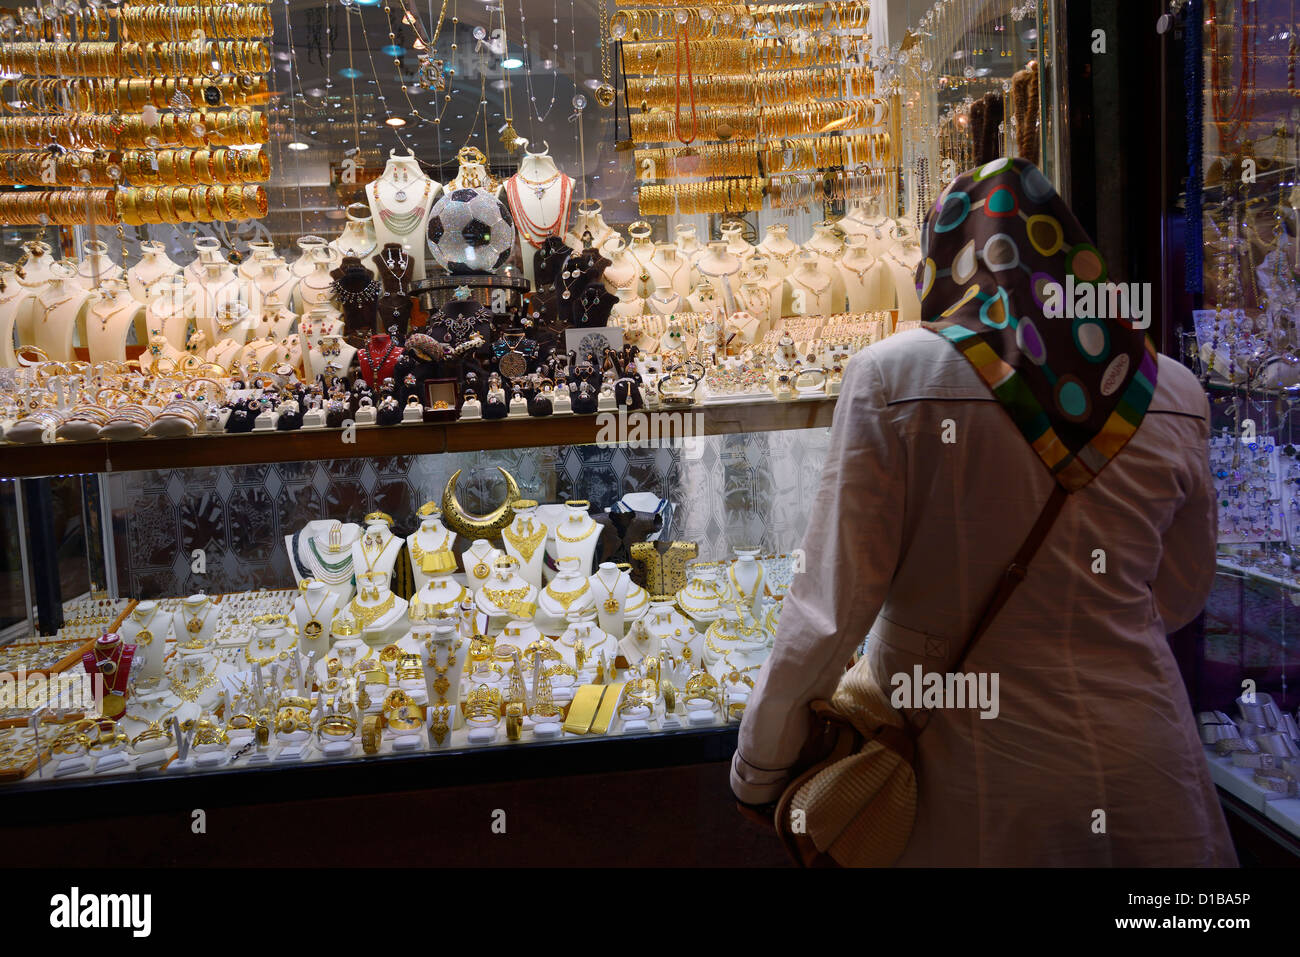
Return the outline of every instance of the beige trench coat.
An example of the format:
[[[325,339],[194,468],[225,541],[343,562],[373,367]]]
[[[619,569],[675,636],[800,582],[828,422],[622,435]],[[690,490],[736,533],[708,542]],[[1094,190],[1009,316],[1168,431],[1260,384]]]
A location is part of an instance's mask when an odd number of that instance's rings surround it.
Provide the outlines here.
[[[1216,511],[1208,462],[1209,405],[1193,375],[1162,356],[1153,406],[1130,444],[1088,487],[1071,496],[1020,587],[962,669],[997,674],[999,715],[988,721],[975,709],[936,711],[918,745],[918,817],[902,865],[1196,866],[1236,864],[1185,691],[1165,636],[1200,613],[1215,571]],[[797,576],[787,598],[772,656],[761,671],[745,715],[732,771],[732,788],[748,804],[775,800],[808,732],[807,703],[830,694],[864,634],[874,675],[887,688],[898,673],[943,672],[1049,496],[1053,479],[959,351],[932,332],[915,329],[859,353],[848,365],[814,514],[805,540],[806,572]]]

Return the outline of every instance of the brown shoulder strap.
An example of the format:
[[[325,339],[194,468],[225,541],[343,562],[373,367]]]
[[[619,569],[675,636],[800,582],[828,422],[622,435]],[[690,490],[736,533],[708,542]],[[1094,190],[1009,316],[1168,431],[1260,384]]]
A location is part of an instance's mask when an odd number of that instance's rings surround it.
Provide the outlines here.
[[[969,654],[1026,576],[1029,565],[1054,525],[1070,493],[1060,483],[1055,483],[1052,493],[1042,510],[1036,522],[1000,580],[997,587],[960,654],[950,668],[953,673],[958,672]]]
[[[1070,493],[1060,483],[1055,483],[1052,493],[1022,545],[1006,569],[997,586],[956,660],[949,667],[950,673],[958,673],[967,658],[979,640],[986,632],[1019,585],[1026,577],[1029,565],[1054,525]],[[928,725],[931,714],[928,710],[922,712],[922,720],[908,723],[913,729],[913,736],[919,735]]]

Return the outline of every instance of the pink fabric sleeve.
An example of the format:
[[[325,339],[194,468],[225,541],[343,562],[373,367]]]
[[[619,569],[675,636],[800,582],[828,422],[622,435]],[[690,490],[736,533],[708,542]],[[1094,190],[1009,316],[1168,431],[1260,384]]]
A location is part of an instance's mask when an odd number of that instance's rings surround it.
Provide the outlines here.
[[[772,654],[760,671],[739,732],[739,746],[732,765],[731,787],[742,803],[763,804],[778,798],[811,728],[808,703],[832,695],[854,651],[866,635],[883,603],[901,554],[907,468],[905,448],[889,414],[883,381],[870,348],[850,360],[837,406],[819,490],[803,546],[807,567],[796,576],[786,598]]]
[[[1209,402],[1202,396],[1204,418],[1197,445],[1183,450],[1189,476],[1185,499],[1162,538],[1162,556],[1156,579],[1152,585],[1157,610],[1163,621],[1166,632],[1171,633],[1185,627],[1204,609],[1216,572],[1218,507],[1209,462]]]

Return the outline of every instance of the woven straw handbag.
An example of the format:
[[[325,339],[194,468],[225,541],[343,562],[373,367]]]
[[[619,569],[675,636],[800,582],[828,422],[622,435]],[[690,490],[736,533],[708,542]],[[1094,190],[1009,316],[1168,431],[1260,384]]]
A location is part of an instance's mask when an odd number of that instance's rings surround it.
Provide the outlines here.
[[[798,770],[776,806],[774,826],[795,861],[805,867],[880,867],[895,864],[909,842],[915,818],[917,793],[914,759],[916,739],[927,725],[909,720],[890,704],[889,696],[872,674],[865,655],[843,676],[831,701],[812,701],[815,730],[796,765]],[[1069,493],[1058,483],[1022,546],[1006,570],[976,626],[950,670],[956,673],[1027,573],[1029,564],[1053,525]]]

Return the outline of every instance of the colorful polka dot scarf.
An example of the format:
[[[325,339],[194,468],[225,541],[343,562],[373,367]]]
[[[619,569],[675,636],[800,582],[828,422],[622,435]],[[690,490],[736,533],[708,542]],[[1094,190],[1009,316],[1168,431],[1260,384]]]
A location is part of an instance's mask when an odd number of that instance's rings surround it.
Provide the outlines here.
[[[1145,332],[1119,316],[1130,312],[1127,287],[1109,284],[1104,259],[1046,177],[1032,163],[1019,159],[1001,159],[959,177],[940,198],[926,220],[918,282],[925,325],[947,339],[967,358],[1059,483],[1072,492],[1085,486],[1123,449],[1144,418],[1157,383],[1157,355]]]

